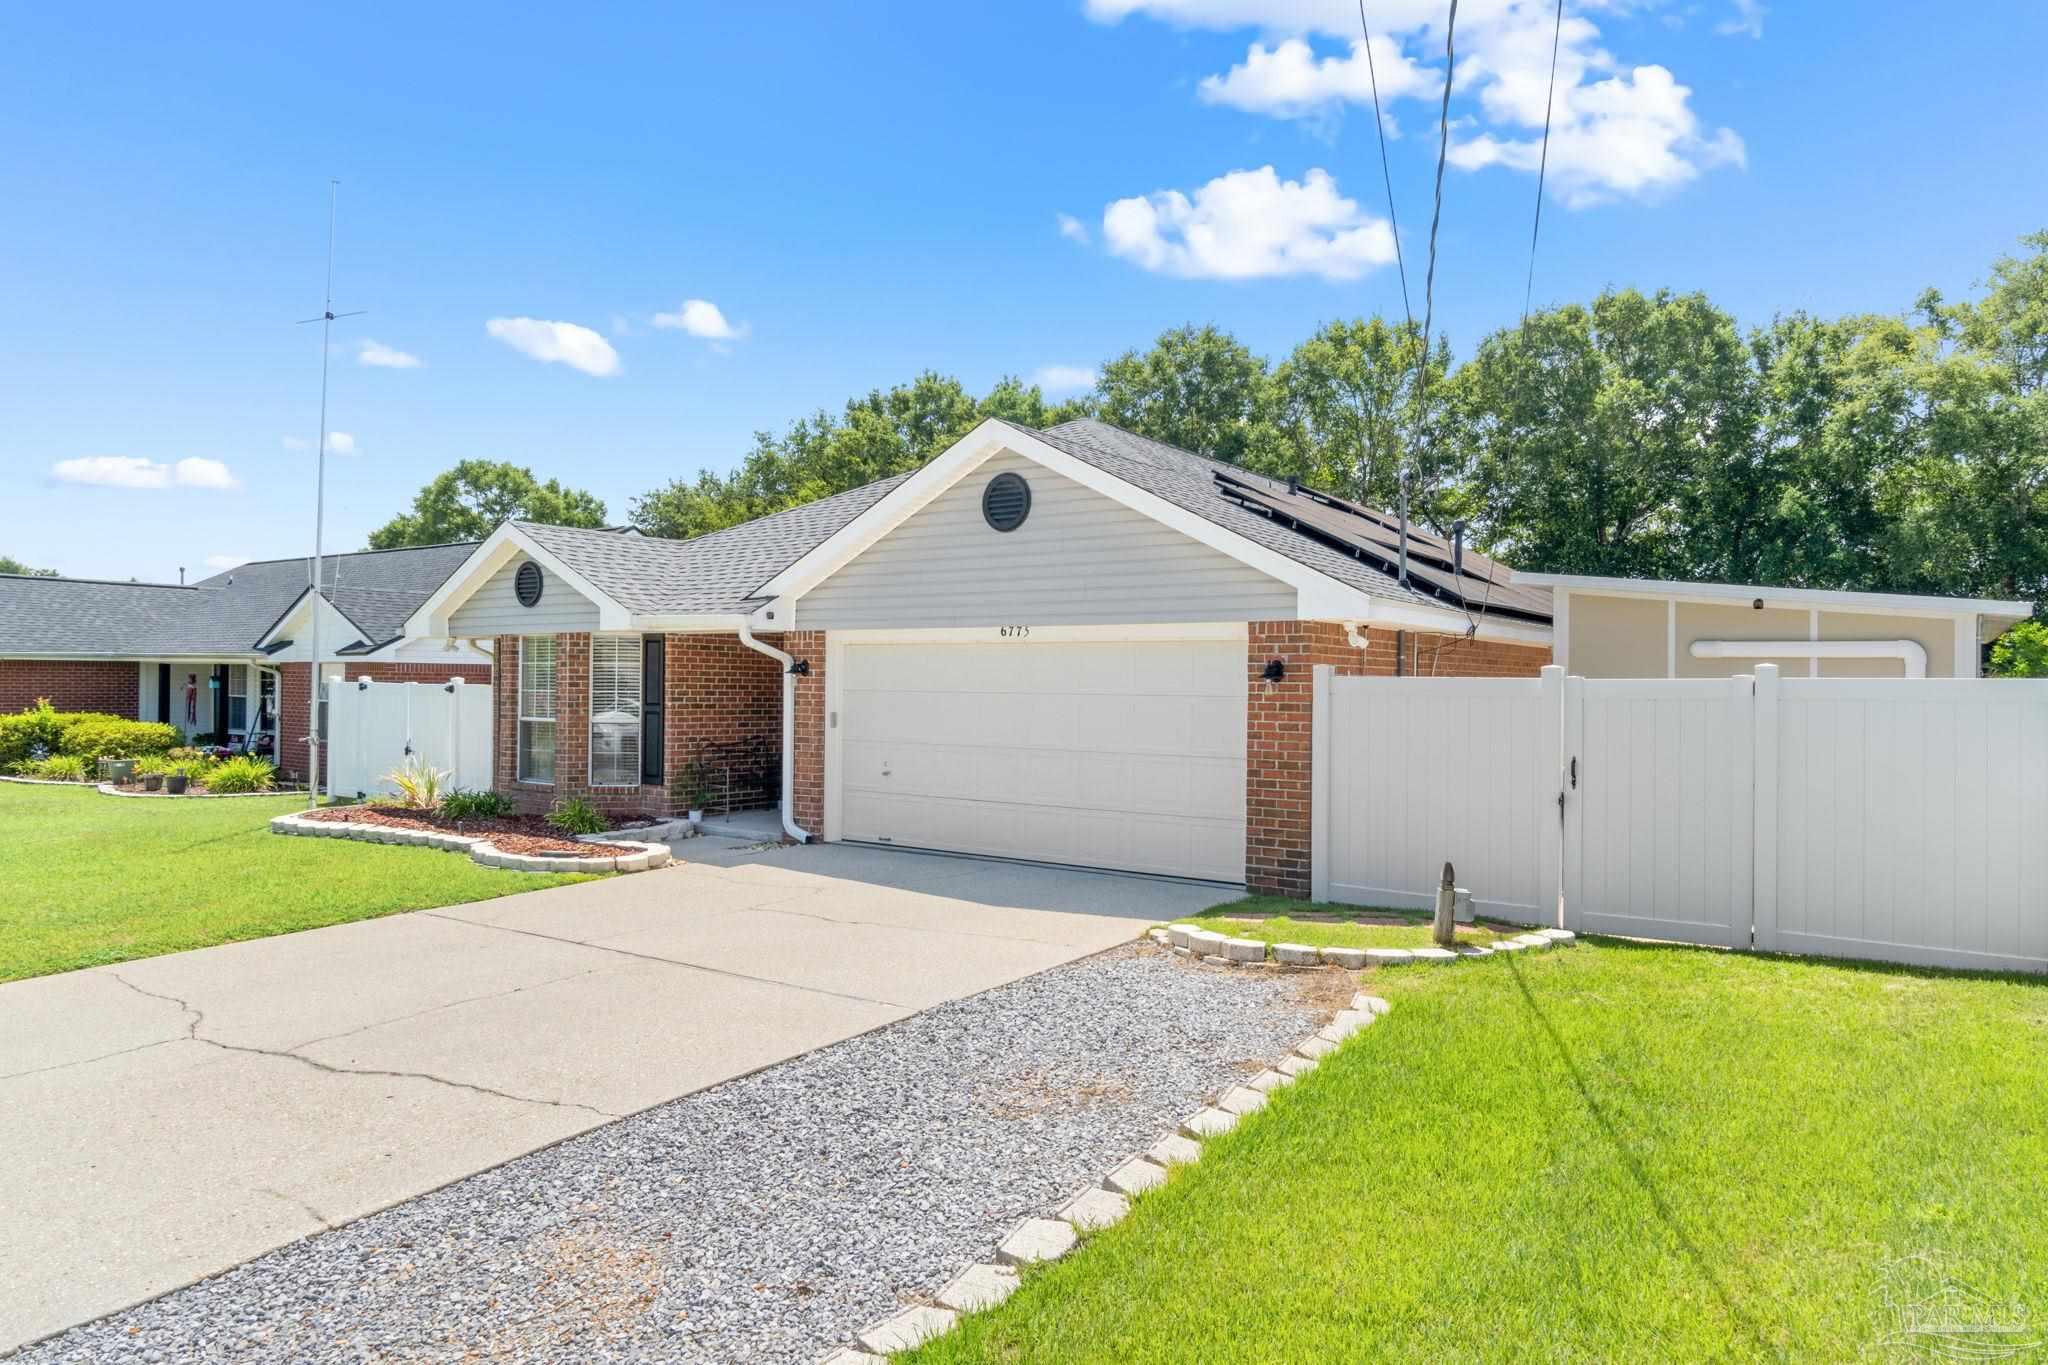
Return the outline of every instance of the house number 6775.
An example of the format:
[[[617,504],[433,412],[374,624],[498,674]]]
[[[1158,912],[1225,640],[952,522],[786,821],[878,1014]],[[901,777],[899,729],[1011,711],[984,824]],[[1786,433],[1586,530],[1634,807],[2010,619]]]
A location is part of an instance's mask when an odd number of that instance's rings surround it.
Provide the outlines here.
[[[1031,628],[1027,625],[1006,625],[999,627],[999,633],[1002,638],[1024,638],[1029,636]]]

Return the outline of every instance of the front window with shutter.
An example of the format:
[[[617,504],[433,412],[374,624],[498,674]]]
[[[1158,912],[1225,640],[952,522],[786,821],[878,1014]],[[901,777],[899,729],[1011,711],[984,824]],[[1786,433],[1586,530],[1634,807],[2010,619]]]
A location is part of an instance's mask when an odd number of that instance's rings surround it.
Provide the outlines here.
[[[517,777],[522,783],[553,784],[554,777],[556,689],[556,642],[553,636],[522,637],[519,650]]]
[[[638,787],[641,776],[642,697],[643,677],[642,640],[637,636],[597,636],[592,638],[590,673],[590,780],[592,787]]]

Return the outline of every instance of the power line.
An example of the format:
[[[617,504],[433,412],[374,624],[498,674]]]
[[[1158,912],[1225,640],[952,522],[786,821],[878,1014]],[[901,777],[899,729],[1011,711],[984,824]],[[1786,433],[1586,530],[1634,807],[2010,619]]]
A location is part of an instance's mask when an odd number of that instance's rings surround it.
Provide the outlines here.
[[[1409,329],[1413,330],[1413,321],[1390,171],[1381,106],[1364,0],[1359,0],[1358,7],[1369,74],[1384,183],[1388,202],[1390,223],[1396,254],[1406,321]]]
[[[1433,212],[1428,242],[1428,264],[1425,285],[1424,368],[1422,375],[1425,382],[1427,374],[1426,364],[1433,321],[1433,283],[1436,264],[1438,226],[1440,221],[1442,197],[1441,193],[1447,156],[1448,134],[1448,108],[1451,96],[1454,67],[1454,37],[1457,0],[1450,0],[1446,31],[1446,70],[1440,115],[1440,146],[1435,175]]]
[[[1525,300],[1521,321],[1525,326],[1533,293],[1533,277],[1542,212],[1547,165],[1547,152],[1551,129],[1555,87],[1561,31],[1563,0],[1557,0],[1554,23],[1553,44],[1541,155],[1527,279],[1525,285]]]

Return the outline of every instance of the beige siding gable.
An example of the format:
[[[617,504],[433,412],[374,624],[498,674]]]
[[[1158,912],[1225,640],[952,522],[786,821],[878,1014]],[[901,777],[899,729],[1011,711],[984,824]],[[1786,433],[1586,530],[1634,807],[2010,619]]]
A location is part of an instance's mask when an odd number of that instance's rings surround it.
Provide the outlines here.
[[[800,599],[796,623],[803,629],[943,628],[1011,624],[1058,625],[1172,623],[1292,618],[1297,599],[1293,587],[1021,456],[1005,452],[989,459]],[[1002,472],[1019,473],[1031,487],[1031,511],[1023,525],[1007,533],[992,530],[981,513],[985,485]]]
[[[518,603],[513,578],[528,557],[522,554],[509,561],[450,615],[449,634],[457,638],[547,634],[597,630],[599,622],[599,608],[543,566],[543,596],[531,609]]]

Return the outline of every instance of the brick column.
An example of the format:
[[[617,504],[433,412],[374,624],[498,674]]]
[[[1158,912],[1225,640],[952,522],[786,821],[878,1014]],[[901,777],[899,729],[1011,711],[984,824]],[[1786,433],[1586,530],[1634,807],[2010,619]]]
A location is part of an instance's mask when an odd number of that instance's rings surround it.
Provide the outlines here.
[[[1340,623],[1285,620],[1249,623],[1247,653],[1246,888],[1255,893],[1305,898],[1310,894],[1313,666],[1329,663],[1348,676],[1366,672],[1365,654],[1349,645]],[[1276,683],[1265,680],[1264,671],[1274,658],[1283,661],[1286,676]]]
[[[706,745],[723,745],[755,740],[765,743],[771,753],[780,754],[782,670],[776,660],[742,644],[736,635],[691,634],[667,636],[665,761],[672,787]],[[779,797],[779,773],[770,796],[771,806]],[[775,645],[774,636],[764,642]]]
[[[824,805],[825,768],[827,632],[818,631],[795,631],[784,634],[780,647],[794,659],[808,661],[809,673],[795,678],[794,730],[792,764],[792,811],[796,823],[817,840],[827,836]]]

